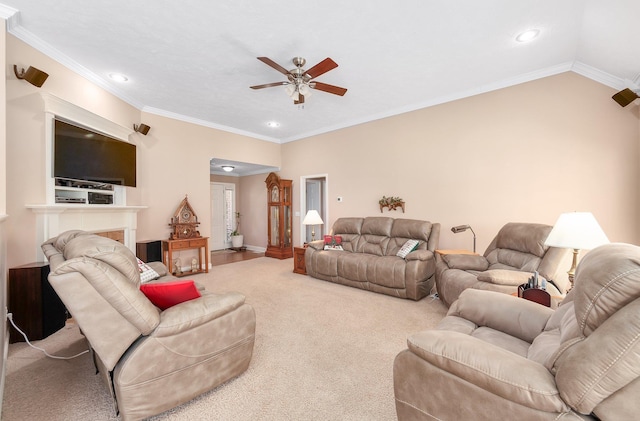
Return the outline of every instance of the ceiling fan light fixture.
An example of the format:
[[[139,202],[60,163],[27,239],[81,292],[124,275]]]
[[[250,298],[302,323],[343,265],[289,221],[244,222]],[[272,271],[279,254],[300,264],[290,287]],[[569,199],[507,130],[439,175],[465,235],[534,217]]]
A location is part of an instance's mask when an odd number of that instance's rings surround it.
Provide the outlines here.
[[[311,90],[308,84],[304,83],[301,83],[298,88],[299,93],[307,97],[311,95]]]
[[[234,170],[234,166],[226,165],[222,165],[221,168],[226,172],[232,172]]]

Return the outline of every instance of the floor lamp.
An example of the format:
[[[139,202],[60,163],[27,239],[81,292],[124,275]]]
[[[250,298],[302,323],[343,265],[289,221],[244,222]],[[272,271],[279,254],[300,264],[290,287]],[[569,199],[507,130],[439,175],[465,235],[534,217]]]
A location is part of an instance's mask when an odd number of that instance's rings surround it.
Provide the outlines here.
[[[450,229],[454,233],[458,233],[463,232],[467,230],[470,230],[473,234],[473,251],[475,254],[476,250],[476,235],[470,225],[458,225],[460,226],[455,226]]]
[[[570,287],[567,292],[573,287],[578,256],[580,249],[589,250],[610,242],[591,212],[571,212],[561,214],[549,235],[545,241],[546,246],[572,249],[573,253],[572,265],[569,271],[567,272],[570,283]]]

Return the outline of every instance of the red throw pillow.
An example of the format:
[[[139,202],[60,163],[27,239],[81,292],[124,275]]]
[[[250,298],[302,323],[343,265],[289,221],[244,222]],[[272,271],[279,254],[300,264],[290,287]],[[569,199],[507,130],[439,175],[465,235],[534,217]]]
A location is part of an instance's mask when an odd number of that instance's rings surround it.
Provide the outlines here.
[[[140,289],[154,305],[163,310],[180,303],[200,297],[201,295],[195,285],[193,280],[186,280],[184,281],[179,281],[159,283],[145,284],[141,285]]]

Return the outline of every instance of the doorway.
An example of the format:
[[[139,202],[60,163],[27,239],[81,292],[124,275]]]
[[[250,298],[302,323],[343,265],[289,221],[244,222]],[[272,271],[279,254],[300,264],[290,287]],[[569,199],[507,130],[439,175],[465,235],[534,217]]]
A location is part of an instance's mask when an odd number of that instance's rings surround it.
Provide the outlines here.
[[[236,199],[235,184],[231,183],[219,183],[215,182],[211,184],[210,196],[211,198],[211,229],[210,250],[222,250],[231,247],[230,233],[235,230],[236,222]]]
[[[315,232],[315,240],[322,239],[324,234],[330,229],[327,228],[328,218],[328,190],[327,186],[328,182],[328,174],[320,174],[322,175],[301,176],[301,202],[300,207],[301,211],[300,224],[301,228],[300,231],[301,235],[300,242],[302,244],[312,241],[312,228]],[[308,210],[317,210],[324,224],[317,226],[306,226],[301,223]]]

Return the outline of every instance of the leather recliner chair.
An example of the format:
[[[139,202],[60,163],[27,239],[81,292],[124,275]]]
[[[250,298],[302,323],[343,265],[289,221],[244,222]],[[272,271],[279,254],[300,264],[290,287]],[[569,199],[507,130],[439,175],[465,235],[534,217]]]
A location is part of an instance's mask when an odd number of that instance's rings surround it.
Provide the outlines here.
[[[553,227],[548,225],[532,223],[512,223],[504,225],[482,255],[458,254],[444,254],[436,253],[436,263],[435,282],[439,297],[446,306],[450,306],[459,296],[461,292],[469,288],[495,291],[510,294],[517,293],[518,286],[526,282],[536,270],[548,283],[546,288],[552,298],[553,307],[564,297],[569,284],[566,272],[569,268],[571,254],[568,249],[550,247],[543,245]]]
[[[245,297],[237,293],[214,294],[201,291],[200,297],[160,310],[140,290],[140,274],[136,257],[126,246],[113,240],[80,231],[69,231],[43,243],[42,248],[50,264],[49,281],[89,342],[96,365],[114,398],[116,408],[124,421],[136,420],[152,416],[184,403],[242,373],[248,368],[252,356],[255,333],[255,314],[253,308],[245,303]]]
[[[640,247],[627,244],[608,244],[594,249],[582,259],[576,271],[575,285],[561,305],[555,310],[524,299],[494,292],[468,289],[463,292],[436,328],[415,334],[408,339],[408,348],[397,355],[394,364],[394,382],[398,420],[487,420],[506,419],[541,420],[577,419],[600,420],[636,420],[640,411],[640,272]]]

